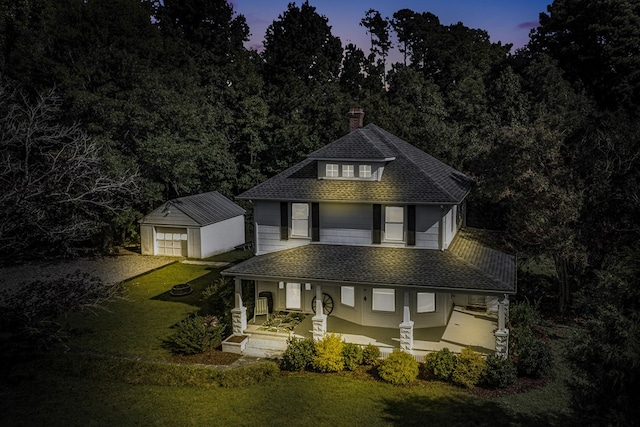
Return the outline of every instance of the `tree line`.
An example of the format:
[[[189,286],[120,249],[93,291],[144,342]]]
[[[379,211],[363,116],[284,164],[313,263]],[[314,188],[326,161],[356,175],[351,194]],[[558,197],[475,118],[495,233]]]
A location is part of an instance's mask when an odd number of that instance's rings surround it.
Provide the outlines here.
[[[137,238],[137,219],[165,200],[214,189],[231,197],[301,160],[306,154],[346,134],[346,113],[353,105],[364,108],[367,122],[373,122],[473,177],[477,183],[469,202],[471,224],[505,231],[514,250],[525,256],[552,259],[557,277],[558,311],[587,310],[591,319],[610,319],[590,326],[635,330],[621,345],[638,353],[638,272],[640,196],[640,118],[640,4],[633,0],[555,0],[540,16],[540,25],[531,32],[529,44],[514,52],[511,45],[491,42],[487,31],[458,24],[445,25],[432,13],[400,9],[389,18],[370,8],[359,23],[370,34],[370,46],[344,45],[332,32],[329,20],[308,2],[290,4],[267,29],[261,53],[244,47],[250,33],[246,20],[225,0],[0,0],[0,202],[0,252],[5,260],[30,254],[51,255],[100,248]],[[605,395],[594,393],[577,401],[587,414]],[[389,64],[389,52],[396,47],[403,61]],[[621,354],[612,344],[604,352],[611,357]],[[587,365],[587,360],[575,359],[577,369]],[[602,329],[599,344],[605,346],[607,336]],[[628,298],[617,298],[622,286]],[[632,384],[618,380],[616,388]],[[617,409],[624,403],[608,402]]]

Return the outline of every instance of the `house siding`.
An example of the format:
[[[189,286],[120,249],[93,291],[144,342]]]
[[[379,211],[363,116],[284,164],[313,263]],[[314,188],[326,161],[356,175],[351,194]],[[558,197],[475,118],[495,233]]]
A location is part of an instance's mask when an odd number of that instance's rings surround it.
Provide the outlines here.
[[[256,255],[288,249],[304,245],[310,243],[310,238],[296,238],[290,237],[286,240],[281,240],[280,225],[280,202],[254,202],[254,218],[256,226],[255,231],[257,236],[256,243]]]
[[[439,224],[441,217],[440,207],[434,206],[417,206],[416,211],[416,248],[429,249],[438,249],[438,240]]]
[[[372,243],[372,219],[371,215],[372,209],[372,204],[351,204],[329,203],[320,203],[320,241],[323,243],[353,245],[368,245]]]
[[[365,203],[358,204],[352,203],[319,203],[319,242],[329,244],[352,245],[369,245],[374,244],[373,215],[373,205]],[[441,249],[440,244],[448,247],[457,231],[456,210],[450,206],[445,211],[439,206],[431,206],[419,205],[416,209],[415,238],[415,248],[428,249]],[[309,238],[297,238],[290,236],[284,241],[281,237],[281,211],[279,202],[272,202],[262,201],[254,203],[254,211],[256,236],[256,254],[262,254],[296,247],[309,244],[311,240],[311,229]],[[384,235],[379,246],[396,247],[402,247],[407,246],[407,210],[405,205],[405,242],[384,241]],[[385,224],[380,224],[383,229]]]
[[[334,302],[334,309],[331,315],[363,326],[395,328],[403,321],[404,297],[404,292],[408,291],[410,295],[410,315],[415,328],[425,328],[445,326],[453,308],[452,296],[448,293],[436,293],[436,311],[431,313],[417,313],[417,293],[429,291],[389,286],[395,290],[395,310],[391,312],[381,312],[372,310],[372,288],[368,286],[355,286],[355,306],[351,307],[341,303],[341,286],[334,283],[320,283],[322,292],[330,295]],[[286,286],[280,289],[279,282],[257,281],[256,285],[257,295],[264,291],[272,293],[274,304],[274,311],[286,310]],[[318,283],[312,283],[310,291],[305,289],[304,283],[302,283],[302,312],[313,313],[312,304]],[[384,286],[376,286],[376,288],[384,288]],[[344,284],[349,287],[353,284]]]

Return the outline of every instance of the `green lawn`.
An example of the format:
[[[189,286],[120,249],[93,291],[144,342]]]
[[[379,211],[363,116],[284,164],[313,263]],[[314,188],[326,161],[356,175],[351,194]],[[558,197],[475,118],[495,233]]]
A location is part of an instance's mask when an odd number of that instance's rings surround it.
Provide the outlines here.
[[[482,399],[445,384],[424,382],[408,387],[397,387],[376,381],[356,378],[335,374],[304,374],[284,375],[276,379],[255,385],[235,388],[223,388],[143,385],[99,378],[69,369],[52,368],[33,362],[30,369],[24,372],[25,378],[12,388],[12,396],[3,396],[0,423],[4,425],[47,425],[51,426],[120,425],[203,425],[278,426],[288,424],[298,426],[398,426],[447,425],[536,426],[565,424],[553,409],[541,407],[534,413],[514,409],[505,403],[505,399]]]
[[[71,316],[69,320],[76,330],[70,343],[71,349],[123,354],[151,358],[166,358],[170,353],[161,347],[161,343],[171,332],[171,326],[183,319],[191,313],[201,310],[203,303],[200,299],[200,291],[219,277],[220,268],[214,268],[209,266],[175,263],[135,279],[125,285],[125,299],[109,304],[107,312],[87,313]],[[180,297],[171,296],[169,292],[174,284],[189,282],[195,291],[189,295]]]
[[[492,398],[481,398],[447,384],[421,381],[408,387],[397,387],[373,380],[370,375],[328,374],[284,374],[262,383],[234,388],[221,388],[210,382],[213,370],[205,367],[169,365],[118,358],[85,356],[72,353],[31,359],[15,367],[6,382],[0,383],[0,426],[25,425],[71,426],[102,425],[160,425],[167,426],[198,425],[250,426],[254,425],[329,426],[354,425],[373,426],[450,425],[533,426],[566,424],[567,395],[562,383],[567,374],[560,362],[554,380],[545,387],[522,394]],[[74,350],[139,357],[143,359],[165,359],[170,355],[161,346],[161,341],[171,333],[171,326],[192,312],[206,309],[199,297],[200,291],[219,277],[220,268],[198,265],[174,264],[126,283],[127,299],[110,304],[109,311],[94,315],[72,316],[69,320],[78,329],[69,345]],[[196,289],[190,296],[176,298],[168,294],[173,284],[188,282]]]

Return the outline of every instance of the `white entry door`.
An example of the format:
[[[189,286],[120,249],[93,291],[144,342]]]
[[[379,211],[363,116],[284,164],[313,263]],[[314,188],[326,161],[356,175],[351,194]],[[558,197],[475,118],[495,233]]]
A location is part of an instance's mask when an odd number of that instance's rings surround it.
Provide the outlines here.
[[[301,283],[286,283],[286,309],[294,309],[299,310],[302,308],[301,301],[302,294],[301,289]]]

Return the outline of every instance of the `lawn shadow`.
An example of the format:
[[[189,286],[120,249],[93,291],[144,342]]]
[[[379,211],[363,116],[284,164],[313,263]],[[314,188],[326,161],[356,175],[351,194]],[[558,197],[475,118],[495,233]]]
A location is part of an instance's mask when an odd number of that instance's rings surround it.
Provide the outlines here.
[[[542,426],[563,425],[557,414],[545,414],[537,416],[522,414],[515,414],[502,407],[498,402],[479,399],[469,395],[460,394],[450,396],[435,398],[411,395],[400,399],[383,399],[385,418],[387,422],[397,426],[425,426],[428,420],[428,425],[453,426],[490,426],[494,427],[507,426]]]
[[[205,269],[209,272],[208,273],[186,282],[192,287],[192,292],[186,295],[171,295],[172,286],[180,283],[174,283],[167,285],[167,289],[163,292],[150,298],[152,300],[157,300],[171,302],[182,303],[198,307],[202,310],[206,308],[207,302],[202,297],[202,293],[207,287],[215,282],[220,276],[221,267],[209,267]]]

